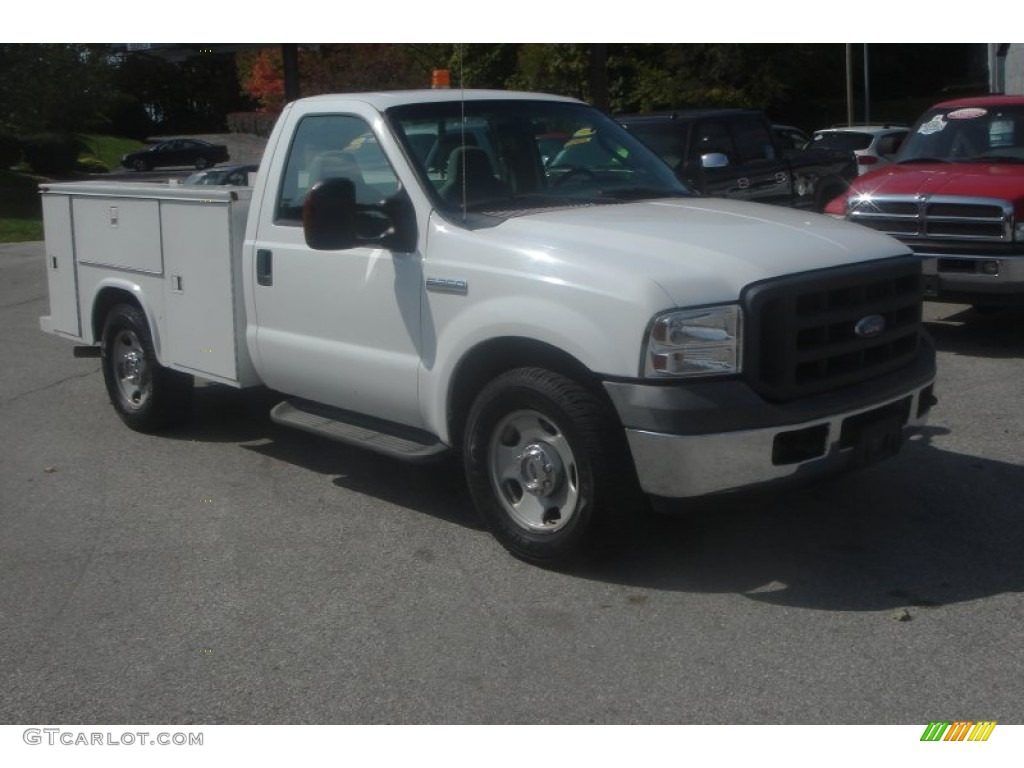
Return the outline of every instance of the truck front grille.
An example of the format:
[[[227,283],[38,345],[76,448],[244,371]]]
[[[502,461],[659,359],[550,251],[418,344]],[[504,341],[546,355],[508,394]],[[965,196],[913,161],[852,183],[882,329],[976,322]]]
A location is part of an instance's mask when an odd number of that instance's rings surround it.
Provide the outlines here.
[[[747,327],[744,372],[749,384],[767,400],[782,401],[828,392],[873,378],[909,363],[918,351],[921,327],[922,287],[920,259],[914,255],[809,273],[752,285],[745,291],[742,299]]]
[[[902,239],[932,239],[965,241],[1008,242],[1012,240],[1013,220],[1012,204],[1002,200],[934,195],[881,196],[859,195],[850,197],[847,204],[847,216],[850,220]]]

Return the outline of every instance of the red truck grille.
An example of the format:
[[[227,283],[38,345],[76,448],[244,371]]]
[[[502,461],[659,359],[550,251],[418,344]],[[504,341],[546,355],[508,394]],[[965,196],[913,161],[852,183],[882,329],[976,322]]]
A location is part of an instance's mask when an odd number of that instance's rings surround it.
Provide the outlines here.
[[[847,203],[847,219],[902,239],[936,239],[999,242],[1008,242],[1012,239],[1013,209],[1011,204],[1002,200],[933,195],[883,196],[859,195],[850,197]]]
[[[747,288],[742,299],[747,327],[744,373],[750,385],[768,400],[783,401],[832,391],[887,373],[911,362],[918,350],[921,328],[922,286],[920,259],[915,255],[827,270],[756,284]]]

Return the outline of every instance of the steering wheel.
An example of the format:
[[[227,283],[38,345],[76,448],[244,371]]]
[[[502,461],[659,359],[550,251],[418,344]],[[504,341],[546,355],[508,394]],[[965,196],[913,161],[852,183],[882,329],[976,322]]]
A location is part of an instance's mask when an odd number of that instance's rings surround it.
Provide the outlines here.
[[[593,179],[596,178],[596,174],[591,170],[587,168],[579,166],[556,166],[548,170],[556,170],[562,168],[567,168],[566,172],[556,178],[553,182],[552,186],[557,187],[562,185],[569,179],[575,176],[584,175],[588,176]]]

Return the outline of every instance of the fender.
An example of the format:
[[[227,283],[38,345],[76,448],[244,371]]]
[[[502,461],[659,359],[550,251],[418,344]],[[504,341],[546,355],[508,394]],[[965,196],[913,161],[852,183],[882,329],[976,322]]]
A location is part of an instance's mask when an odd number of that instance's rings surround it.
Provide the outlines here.
[[[420,369],[419,386],[422,417],[425,427],[445,442],[449,441],[448,411],[450,394],[461,365],[482,345],[503,339],[539,342],[564,353],[597,375],[606,375],[625,370],[635,376],[640,358],[644,329],[650,318],[638,315],[633,323],[624,323],[617,330],[595,322],[600,316],[566,303],[559,304],[520,294],[492,298],[468,307],[447,323],[431,358],[425,357]]]
[[[144,313],[150,332],[155,352],[161,365],[169,365],[162,354],[161,331],[154,308],[140,285],[132,280],[121,277],[108,277],[101,280],[97,286],[88,305],[83,308],[83,314],[89,318],[89,323],[83,323],[83,330],[87,332],[90,337],[83,340],[90,344],[99,344],[102,340],[102,325],[98,323],[99,318],[94,316],[97,305],[97,300],[105,291],[112,290],[128,293],[132,296]],[[99,334],[94,331],[98,326]]]

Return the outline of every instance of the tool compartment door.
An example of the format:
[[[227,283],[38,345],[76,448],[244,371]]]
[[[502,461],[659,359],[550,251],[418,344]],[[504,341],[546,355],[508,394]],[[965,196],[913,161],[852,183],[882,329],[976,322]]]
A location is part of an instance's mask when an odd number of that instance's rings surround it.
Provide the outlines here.
[[[50,303],[50,316],[43,319],[44,330],[76,338],[81,338],[81,331],[71,213],[71,200],[68,196],[44,194],[42,200],[45,228],[45,241],[48,287]]]

